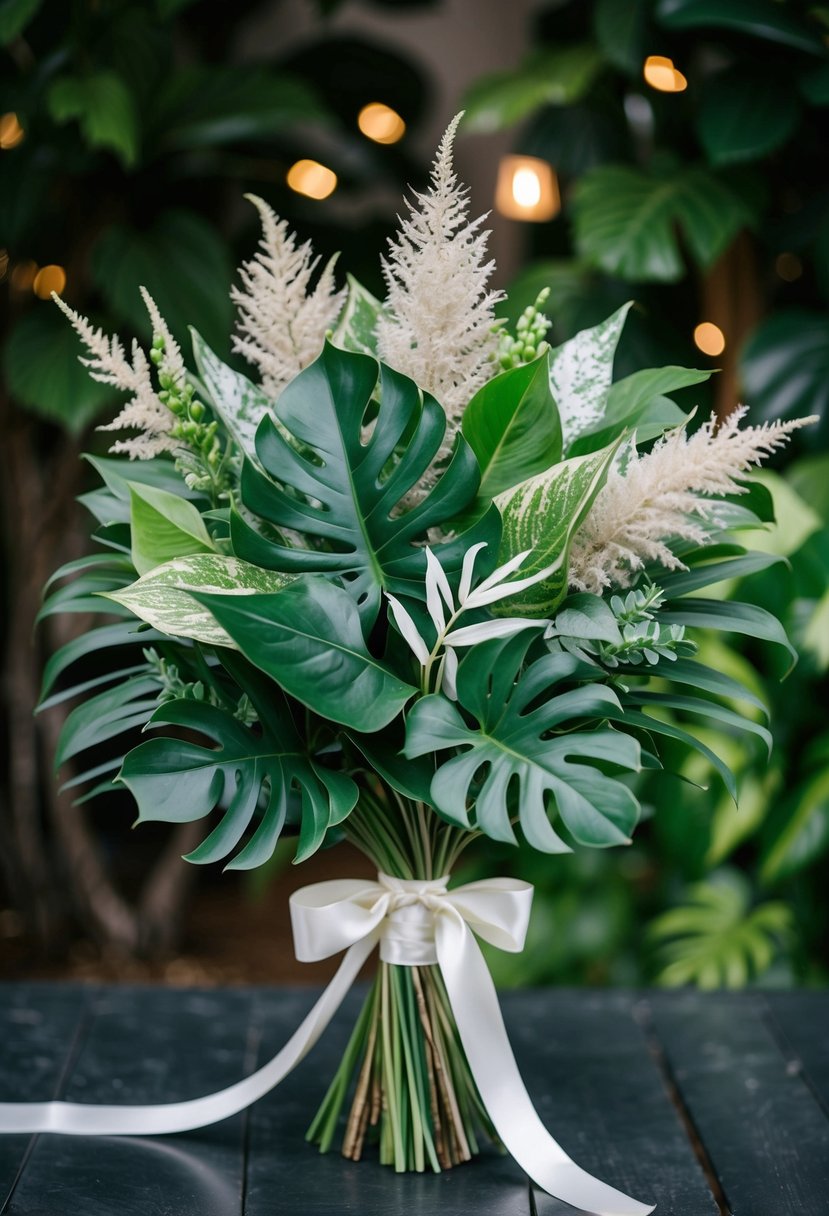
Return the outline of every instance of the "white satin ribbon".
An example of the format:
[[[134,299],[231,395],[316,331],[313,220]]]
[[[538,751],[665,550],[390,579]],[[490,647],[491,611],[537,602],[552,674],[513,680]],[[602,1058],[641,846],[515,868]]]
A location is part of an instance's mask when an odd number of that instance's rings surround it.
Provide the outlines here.
[[[243,1110],[275,1087],[303,1059],[327,1026],[377,943],[383,960],[401,966],[439,965],[470,1069],[493,1124],[507,1150],[532,1180],[552,1195],[594,1216],[646,1216],[654,1209],[597,1180],[575,1164],[543,1126],[526,1091],[511,1050],[492,979],[474,934],[501,949],[519,953],[525,942],[533,887],[517,880],[496,878],[447,890],[448,880],[401,880],[380,873],[377,881],[343,880],[308,885],[289,898],[296,953],[299,961],[317,961],[346,950],[336,975],[291,1038],[272,1060],[247,1078],[215,1094],[185,1102],[138,1106],[64,1103],[0,1103],[0,1133],[56,1133],[72,1135],[157,1135],[192,1130],[223,1120]]]

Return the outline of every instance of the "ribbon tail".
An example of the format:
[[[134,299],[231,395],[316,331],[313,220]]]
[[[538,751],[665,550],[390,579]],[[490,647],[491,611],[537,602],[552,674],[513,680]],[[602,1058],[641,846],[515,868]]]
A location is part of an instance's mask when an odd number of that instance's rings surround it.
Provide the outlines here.
[[[184,1102],[137,1106],[80,1104],[57,1101],[42,1103],[0,1103],[0,1133],[51,1133],[69,1135],[160,1135],[192,1130],[213,1124],[238,1113],[266,1094],[283,1080],[311,1049],[330,1022],[377,942],[380,930],[376,930],[349,948],[330,984],[283,1048],[266,1064],[252,1075],[217,1093]]]
[[[448,910],[436,922],[436,949],[449,1000],[469,1066],[492,1123],[508,1152],[534,1182],[554,1197],[595,1216],[648,1216],[653,1208],[596,1179],[572,1161],[545,1128],[535,1110],[520,1075],[510,1045],[491,975],[474,935],[460,915]]]

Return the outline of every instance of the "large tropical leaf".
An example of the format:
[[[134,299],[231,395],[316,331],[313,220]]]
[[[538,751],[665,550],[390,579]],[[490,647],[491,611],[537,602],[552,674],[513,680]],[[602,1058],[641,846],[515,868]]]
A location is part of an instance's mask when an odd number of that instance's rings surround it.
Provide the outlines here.
[[[817,447],[825,447],[829,431],[829,321],[825,313],[800,309],[792,309],[774,314],[762,323],[746,344],[741,354],[741,376],[744,395],[758,421],[813,415],[821,417],[818,427],[803,433]]]
[[[458,701],[477,720],[470,728],[456,705],[438,693],[419,700],[408,715],[405,754],[411,758],[456,747],[459,753],[439,766],[431,785],[432,801],[441,814],[464,827],[472,825],[496,840],[515,843],[512,819],[517,815],[524,836],[532,846],[546,852],[567,852],[570,848],[551,826],[550,818],[555,811],[579,844],[602,847],[628,842],[639,817],[639,804],[625,784],[599,770],[598,763],[633,771],[640,767],[640,749],[635,740],[602,724],[610,707],[619,707],[615,694],[603,684],[573,682],[595,679],[596,670],[565,653],[543,656],[518,675],[531,640],[524,635],[480,644],[460,665],[457,683]],[[585,730],[584,721],[597,720],[595,725]],[[566,692],[556,686],[567,683]]]
[[[550,616],[567,593],[567,564],[572,537],[586,515],[601,487],[616,449],[615,445],[598,452],[566,460],[499,496],[496,503],[503,517],[502,558],[506,560],[522,552],[531,551],[531,555],[522,566],[522,576],[526,577],[552,566],[545,580],[501,602],[493,609],[500,615]]]
[[[207,609],[248,660],[275,680],[285,691],[321,716],[364,732],[378,731],[394,719],[415,690],[368,653],[357,608],[349,593],[322,577],[302,576],[276,594],[239,595],[192,592],[193,598]]]
[[[601,68],[601,56],[594,46],[583,44],[555,50],[546,50],[532,54],[516,69],[489,75],[476,82],[464,98],[465,128],[473,131],[486,132],[504,129],[522,120],[544,104],[569,105],[585,94]]]
[[[128,609],[131,613],[166,635],[189,638],[207,645],[233,647],[234,643],[227,633],[218,625],[213,614],[196,602],[188,592],[195,590],[230,595],[246,595],[278,592],[294,577],[262,569],[236,558],[215,554],[196,554],[177,558],[157,567],[122,589],[105,593],[108,599]]]
[[[704,268],[710,265],[752,216],[744,200],[711,173],[700,168],[682,168],[667,176],[652,176],[628,165],[609,165],[596,168],[582,178],[573,196],[577,244],[582,255],[599,268],[632,282],[647,281],[677,281],[686,272],[679,242],[679,233],[695,261]]]
[[[750,888],[744,878],[735,871],[723,871],[710,882],[697,884],[689,890],[689,903],[666,911],[649,926],[649,936],[658,946],[657,956],[661,964],[656,981],[668,988],[693,983],[705,990],[720,987],[743,988],[751,978],[764,972],[790,937],[792,922],[790,909],[782,902],[766,902],[752,909]]]
[[[283,695],[271,686],[266,695],[253,693],[260,723],[259,731],[246,726],[223,708],[188,700],[171,701],[156,711],[149,725],[171,725],[195,732],[211,741],[207,747],[190,739],[156,738],[143,743],[127,755],[118,776],[137,800],[140,821],[186,822],[204,818],[216,807],[223,811],[219,824],[186,859],[200,864],[218,861],[233,851],[258,813],[262,816],[251,838],[226,868],[247,869],[263,863],[271,856],[285,823],[298,818],[292,806],[294,786],[300,790],[301,800],[299,841],[295,861],[302,861],[320,846],[329,827],[341,821],[355,805],[359,791],[349,776],[328,769],[307,754]]]
[[[442,408],[407,378],[368,357],[327,344],[322,354],[284,390],[275,408],[280,425],[294,438],[292,443],[269,415],[264,417],[256,434],[256,450],[264,474],[249,461],[244,466],[241,488],[242,502],[251,512],[274,525],[302,534],[309,541],[306,550],[268,541],[238,514],[232,516],[231,534],[235,553],[257,565],[287,572],[319,572],[343,576],[360,605],[362,617],[371,624],[377,616],[382,588],[416,595],[421,587],[425,555],[411,543],[459,513],[474,498],[479,482],[478,462],[461,435],[446,471],[419,503],[407,510],[400,504],[422,479],[440,447],[446,424]],[[379,389],[380,407],[370,432],[366,434],[369,406]]]
[[[776,79],[765,72],[737,69],[730,65],[707,83],[701,101],[697,121],[697,130],[710,162],[715,165],[743,162],[759,159],[784,143],[793,132],[800,114],[800,106],[794,85],[783,78]]]
[[[770,0],[659,0],[655,10],[659,21],[668,28],[678,30],[714,28],[729,29],[769,41],[773,43],[819,54],[824,52],[817,27],[810,26],[799,14],[796,6],[786,5]]]
[[[463,433],[477,457],[481,470],[480,494],[490,498],[545,470],[560,460],[562,453],[562,429],[556,402],[551,392],[548,356],[544,355],[530,363],[507,371],[487,382],[472,399],[464,413],[462,425]]]

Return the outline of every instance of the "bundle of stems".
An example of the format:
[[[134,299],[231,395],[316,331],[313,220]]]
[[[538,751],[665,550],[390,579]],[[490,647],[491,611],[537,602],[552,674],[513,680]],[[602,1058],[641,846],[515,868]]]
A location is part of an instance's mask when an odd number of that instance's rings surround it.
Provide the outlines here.
[[[378,1143],[380,1161],[399,1172],[447,1169],[471,1159],[479,1150],[479,1133],[495,1141],[496,1136],[469,1069],[439,969],[435,966],[407,967],[382,962],[371,985],[340,1064],[306,1137],[325,1153],[333,1147],[344,1122],[341,1151],[348,1159],[359,1160],[368,1141]],[[370,790],[347,822],[348,837],[384,872],[395,877],[432,879],[449,873],[472,835],[442,822],[422,804],[406,800],[391,789]]]

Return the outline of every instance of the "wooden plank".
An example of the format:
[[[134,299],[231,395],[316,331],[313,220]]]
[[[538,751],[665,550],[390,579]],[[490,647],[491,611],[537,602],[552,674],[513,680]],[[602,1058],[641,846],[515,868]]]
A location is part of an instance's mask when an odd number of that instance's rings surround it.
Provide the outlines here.
[[[0,1101],[46,1101],[59,1097],[59,1087],[73,1044],[77,1042],[88,993],[80,989],[31,984],[0,984]],[[5,1205],[33,1139],[30,1135],[0,1135],[0,1212],[5,1211]]]
[[[517,1059],[529,1092],[543,1121],[569,1154],[585,1169],[643,1202],[656,1203],[658,1216],[715,1216],[717,1206],[657,1067],[638,1019],[638,1001],[631,994],[615,991],[553,990],[507,993],[501,1000]],[[573,1209],[538,1192],[535,1199],[538,1216],[572,1216]]]
[[[274,1211],[312,1216],[407,1216],[411,1213],[449,1213],[454,1216],[530,1216],[527,1181],[513,1162],[493,1153],[479,1161],[441,1174],[396,1174],[368,1154],[362,1162],[347,1162],[337,1153],[321,1154],[304,1140],[306,1130],[338,1064],[365,990],[350,993],[339,1016],[296,1071],[251,1110],[245,1216],[273,1216]],[[310,1007],[313,994],[307,990],[288,989],[278,992],[263,990],[259,993],[266,1029],[261,1056],[268,1059],[286,1039]]]
[[[804,1078],[820,1102],[825,1113],[829,1114],[829,992],[791,991],[787,992],[772,992],[764,994],[764,1001],[770,1016],[773,1030],[787,1059],[787,1072],[802,1071]]]
[[[762,997],[754,994],[686,993],[655,995],[650,999],[654,1025],[687,1108],[719,1180],[729,1209],[738,1216],[821,1216],[829,1211],[829,1123],[802,1076],[790,1070],[763,1016],[766,1008]]]
[[[245,1115],[240,1115],[219,1125],[178,1137],[112,1138],[39,1136],[8,1206],[8,1216],[108,1216],[120,1212],[145,1216],[231,1216],[242,1211]],[[148,1103],[194,1098],[232,1083],[251,1071],[252,1061],[248,1046],[251,1000],[249,992],[206,992],[143,988],[108,988],[92,999],[89,1030],[62,1095],[69,1101]]]
[[[504,1012],[528,1089],[550,1130],[581,1165],[639,1198],[659,1202],[659,1216],[714,1216],[716,1206],[634,1017],[634,999],[622,995],[550,992],[504,994]],[[360,1001],[356,992],[347,1000],[346,1016],[338,1018],[298,1071],[252,1111],[245,1216],[265,1216],[273,1211],[273,1195],[278,1192],[284,1211],[316,1216],[352,1213],[401,1216],[405,1213],[451,1211],[454,1216],[522,1216],[530,1210],[546,1216],[573,1216],[573,1209],[539,1192],[530,1209],[525,1178],[511,1160],[491,1153],[475,1163],[440,1175],[396,1175],[370,1158],[358,1163],[345,1162],[337,1155],[318,1156],[304,1141],[304,1132],[335,1068]],[[267,1033],[263,1051],[268,1056],[284,1040],[311,1003],[308,994],[287,992],[263,995]]]

